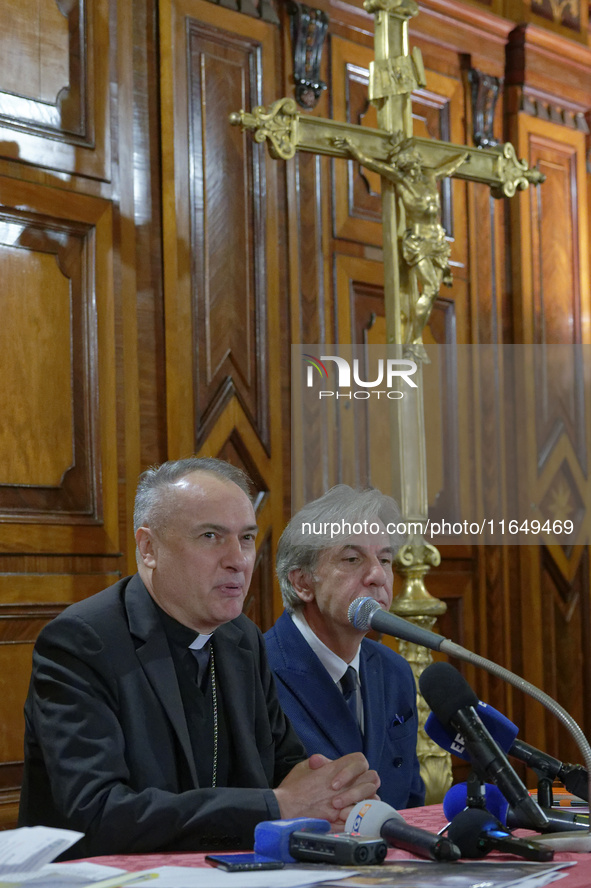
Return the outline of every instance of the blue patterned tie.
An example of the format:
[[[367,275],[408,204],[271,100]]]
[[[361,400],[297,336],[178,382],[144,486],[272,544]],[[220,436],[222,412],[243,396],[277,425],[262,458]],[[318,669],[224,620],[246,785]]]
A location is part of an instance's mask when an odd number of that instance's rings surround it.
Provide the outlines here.
[[[357,701],[358,675],[353,666],[349,666],[340,681],[340,685],[347,705],[356,722],[358,722]]]

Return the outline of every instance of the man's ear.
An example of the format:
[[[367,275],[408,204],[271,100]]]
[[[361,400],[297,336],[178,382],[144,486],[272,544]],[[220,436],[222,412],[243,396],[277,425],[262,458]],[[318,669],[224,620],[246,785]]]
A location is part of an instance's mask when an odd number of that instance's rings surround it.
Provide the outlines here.
[[[135,535],[136,543],[141,563],[146,567],[150,569],[155,569],[157,561],[152,533],[150,527],[139,527]]]
[[[313,578],[309,572],[300,568],[296,568],[289,572],[288,577],[299,598],[305,603],[310,602],[314,600],[315,584]]]

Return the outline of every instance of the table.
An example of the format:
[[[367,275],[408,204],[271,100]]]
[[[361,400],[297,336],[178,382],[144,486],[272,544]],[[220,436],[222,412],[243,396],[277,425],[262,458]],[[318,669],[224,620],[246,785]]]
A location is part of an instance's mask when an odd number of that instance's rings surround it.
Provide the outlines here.
[[[193,866],[198,867],[209,866],[204,861],[204,853],[176,853],[172,852],[136,855],[116,855],[88,858],[91,862],[123,868],[131,872],[167,865],[172,866]],[[574,861],[577,865],[566,870],[566,875],[558,882],[559,888],[591,888],[591,853],[580,854],[572,853],[555,853],[554,862]],[[421,808],[408,809],[401,813],[407,822],[435,833],[447,823],[440,804]],[[389,849],[387,861],[407,859],[414,856],[407,852],[394,849]],[[508,860],[517,859],[509,855],[492,852],[487,859]],[[533,835],[526,830],[518,830],[514,832],[518,836]]]

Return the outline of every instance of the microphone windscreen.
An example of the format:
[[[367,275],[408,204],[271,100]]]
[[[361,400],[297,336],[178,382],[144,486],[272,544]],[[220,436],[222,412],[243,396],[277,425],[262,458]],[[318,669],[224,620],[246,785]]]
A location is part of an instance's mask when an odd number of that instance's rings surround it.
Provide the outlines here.
[[[443,811],[445,816],[448,821],[452,821],[458,814],[466,808],[467,800],[467,784],[464,782],[452,786],[447,792],[443,801]],[[501,821],[501,823],[506,824],[508,805],[507,801],[499,789],[494,784],[485,784],[485,794],[484,798],[486,810]]]
[[[476,708],[479,701],[475,693],[463,676],[449,663],[441,661],[430,664],[422,673],[419,679],[419,686],[422,696],[443,726],[450,726],[450,721],[458,711],[472,706]]]
[[[506,832],[504,828],[494,816],[484,809],[471,808],[457,814],[448,830],[448,838],[458,846],[463,857],[475,859],[485,856],[489,849],[483,848],[480,842],[481,837],[491,830],[502,829]]]
[[[364,800],[356,805],[349,814],[345,826],[345,832],[352,833],[357,833],[364,836],[373,836],[380,837],[381,829],[385,822],[394,818],[404,820],[397,810],[382,801],[376,800]]]
[[[509,752],[518,733],[518,727],[501,713],[480,700],[476,709],[477,713],[495,741],[505,753]],[[463,743],[461,737],[455,729],[444,727],[434,713],[430,713],[426,721],[424,729],[428,736],[443,749],[470,762],[471,758]]]
[[[380,606],[376,600],[370,597],[358,597],[348,606],[348,620],[354,627],[362,631],[367,631],[371,626],[371,618],[376,611],[380,610]]]

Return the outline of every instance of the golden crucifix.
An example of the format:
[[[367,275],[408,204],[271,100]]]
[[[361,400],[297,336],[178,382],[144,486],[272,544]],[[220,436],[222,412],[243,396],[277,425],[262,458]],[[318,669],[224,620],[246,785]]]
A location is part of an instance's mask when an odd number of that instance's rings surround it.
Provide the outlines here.
[[[449,176],[490,185],[494,197],[512,197],[518,189],[543,182],[543,175],[518,159],[510,142],[494,148],[476,149],[412,136],[412,91],[427,84],[420,49],[408,50],[408,21],[419,13],[417,0],[364,0],[364,8],[375,16],[374,37],[375,59],[369,66],[369,99],[377,109],[378,129],[301,115],[293,98],[281,98],[269,107],[232,113],[230,122],[252,132],[257,143],[267,141],[272,157],[287,160],[300,151],[353,159],[381,176],[385,315],[387,343],[401,346],[419,365],[415,378],[421,397],[398,401],[392,429],[398,455],[393,473],[400,487],[400,504],[403,518],[424,529],[428,514],[425,431],[422,392],[422,364],[427,358],[421,337],[442,284],[451,284],[450,249],[440,219],[438,179]],[[391,609],[429,630],[447,606],[430,595],[423,582],[426,572],[441,561],[437,550],[416,533],[398,553],[397,564],[405,582]],[[418,749],[429,801],[439,801],[451,782],[450,758],[420,731]],[[400,648],[413,667],[416,679],[432,658],[429,651],[401,641]],[[428,711],[425,702],[419,699],[419,721],[423,725]]]

